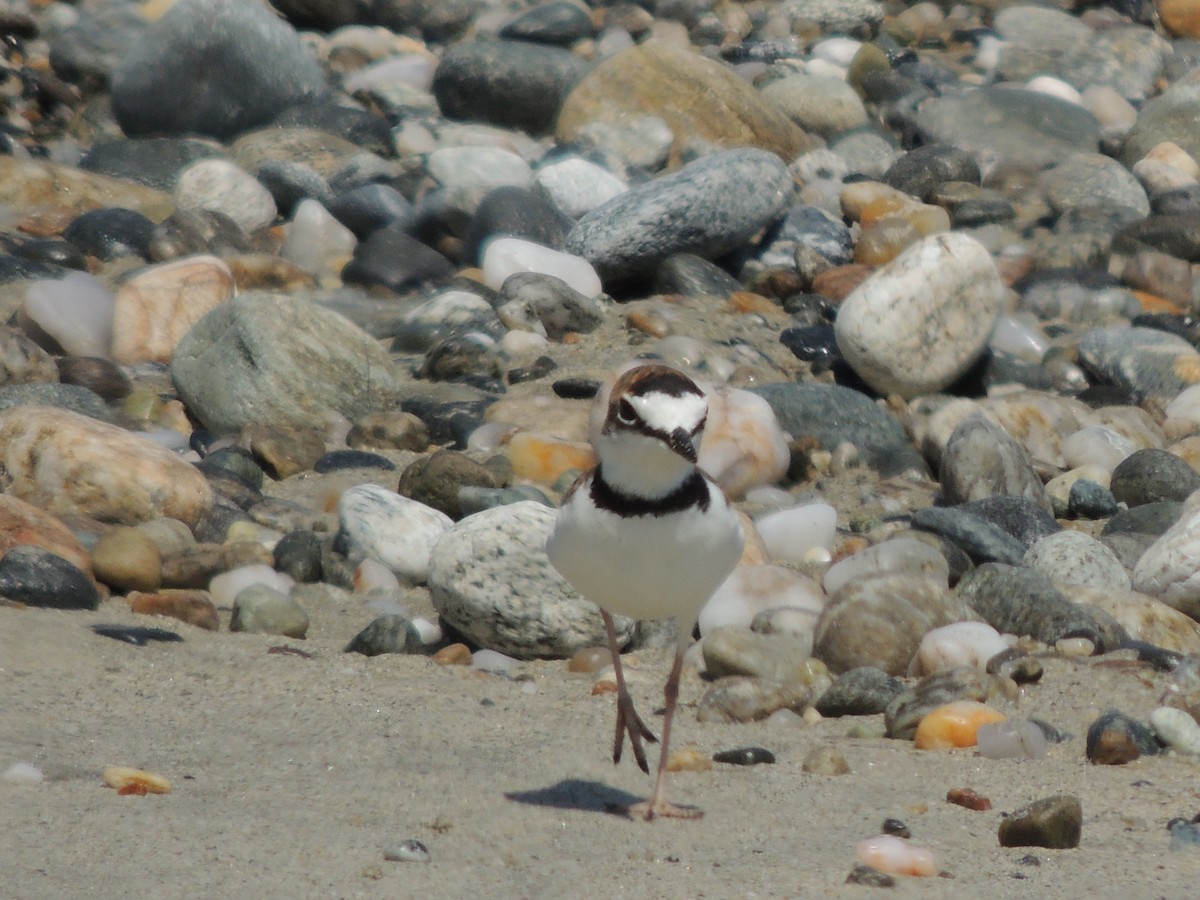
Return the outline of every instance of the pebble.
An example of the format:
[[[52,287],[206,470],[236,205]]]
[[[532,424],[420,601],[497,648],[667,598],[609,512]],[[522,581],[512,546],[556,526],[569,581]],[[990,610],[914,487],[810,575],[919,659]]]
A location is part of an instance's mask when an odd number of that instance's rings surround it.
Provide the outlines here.
[[[595,604],[575,593],[550,565],[543,548],[556,512],[535,501],[524,501],[473,514],[452,525],[434,546],[428,564],[428,579],[434,605],[443,621],[480,646],[520,658],[566,657],[581,648],[605,643],[603,624]],[[624,647],[633,635],[633,622],[616,617],[618,644]]]
[[[1046,755],[1048,744],[1045,733],[1037,724],[1026,719],[1009,719],[1002,722],[984,724],[979,727],[976,734],[976,740],[981,756],[990,759],[1021,758],[1040,759]]]
[[[999,844],[1003,847],[1016,847],[1031,846],[1055,849],[1072,849],[1078,847],[1081,837],[1083,817],[1082,806],[1078,798],[1072,795],[1058,795],[1037,800],[1007,815],[1000,824],[998,834]]]
[[[950,803],[975,811],[986,811],[992,808],[991,800],[979,794],[971,788],[954,788],[947,792],[946,800]]]
[[[8,784],[25,785],[32,785],[41,784],[45,779],[44,773],[35,765],[23,761],[10,764],[0,775],[0,779]]]
[[[230,631],[278,635],[302,639],[306,637],[310,622],[308,615],[298,603],[286,594],[264,584],[253,584],[239,590],[233,603]]]
[[[1157,599],[1132,590],[1115,590],[1110,588],[1079,585],[1062,585],[1063,594],[1072,602],[1089,605],[1099,609],[1125,629],[1131,639],[1146,642],[1167,650],[1187,654],[1200,653],[1200,624],[1190,617]]]
[[[744,675],[781,683],[804,681],[803,672],[811,651],[811,639],[785,634],[759,634],[734,625],[725,625],[713,629],[705,634],[702,644],[705,671],[714,678],[735,675]]]
[[[1094,765],[1123,765],[1144,756],[1156,755],[1161,751],[1152,731],[1143,724],[1116,710],[1108,710],[1089,726],[1086,739],[1086,757]]]
[[[431,854],[421,841],[414,839],[407,839],[385,849],[383,854],[385,860],[399,862],[430,862]]]
[[[827,503],[812,503],[766,514],[755,521],[755,527],[763,541],[770,557],[774,562],[799,564],[804,562],[815,548],[822,548],[832,552],[836,529],[836,510]]]
[[[131,611],[139,614],[168,616],[209,631],[219,631],[219,618],[218,611],[211,597],[206,591],[186,590],[170,590],[159,593],[144,593],[131,590],[127,595]]]
[[[917,749],[941,750],[974,746],[977,742],[977,732],[983,725],[1004,721],[1006,717],[999,711],[973,700],[958,700],[932,710],[921,718],[914,735],[914,743]]]
[[[982,244],[964,234],[935,235],[920,240],[854,290],[841,305],[835,325],[840,350],[858,375],[879,393],[911,397],[943,389],[964,373],[983,351],[1004,300],[1002,286],[992,258]]]
[[[34,280],[27,286],[22,313],[54,340],[67,353],[84,357],[108,357],[111,351],[115,299],[106,285],[94,276],[81,272],[67,272],[59,278]]]
[[[385,614],[374,619],[347,644],[344,652],[355,652],[369,657],[392,653],[425,653],[426,649],[416,626],[404,616],[396,614]]]
[[[1195,502],[1185,503],[1177,521],[1163,532],[1145,551],[1137,561],[1132,573],[1132,586],[1134,590],[1147,594],[1194,618],[1200,618],[1200,579],[1193,564],[1196,557],[1196,543],[1200,538],[1200,510]]]
[[[836,562],[827,569],[822,579],[822,584],[827,594],[834,595],[847,584],[860,578],[883,574],[902,574],[919,575],[949,586],[949,570],[947,560],[937,548],[921,539],[902,535],[861,550]]]
[[[742,766],[750,766],[764,764],[773,764],[777,761],[775,755],[770,751],[761,747],[743,747],[741,748],[719,751],[713,754],[712,761],[719,763]]]
[[[0,457],[6,471],[6,491],[54,514],[80,514],[101,520],[131,525],[169,515],[193,526],[211,510],[213,493],[200,471],[171,452],[129,431],[70,412],[46,407],[0,410]],[[114,467],[114,458],[122,462]]]
[[[923,877],[934,876],[939,872],[932,851],[894,835],[882,834],[859,842],[854,850],[859,861],[875,870],[887,873]]]
[[[877,668],[867,666],[852,669],[843,673],[820,696],[815,705],[817,711],[825,718],[848,716],[868,716],[883,713],[891,702],[905,689],[903,683]]]
[[[914,512],[911,517],[911,524],[916,529],[931,532],[944,538],[962,550],[975,562],[981,564],[994,562],[1017,565],[1023,560],[1026,550],[1022,543],[999,527],[961,507],[953,508],[928,507]]]
[[[922,639],[910,666],[911,673],[919,676],[967,665],[983,670],[991,657],[1008,649],[1008,644],[994,628],[982,622],[957,622],[928,631]]]
[[[1027,451],[1000,426],[979,415],[973,415],[963,420],[951,433],[941,457],[940,478],[945,502],[950,505],[999,496],[1023,497],[1048,510],[1049,502],[1042,482]]]
[[[100,594],[89,576],[69,562],[49,551],[32,545],[19,545],[7,551],[0,560],[0,596],[29,606],[62,609],[98,609],[100,602]]]
[[[1084,585],[1118,591],[1127,591],[1130,587],[1130,576],[1113,552],[1099,541],[1081,532],[1066,530],[1039,539],[1026,553],[1022,565],[1044,574],[1056,584],[1067,585]]]
[[[174,643],[180,642],[184,639],[178,634],[172,631],[156,628],[116,625],[97,624],[92,626],[92,631],[97,635],[120,641],[134,646],[143,647],[153,642]]]
[[[798,715],[806,708],[812,698],[812,690],[808,686],[795,682],[785,684],[747,676],[731,675],[715,680],[705,692],[698,704],[697,717],[700,722],[739,723],[765,720],[781,710],[790,710]]]
[[[840,751],[833,747],[827,746],[819,746],[808,753],[802,763],[802,771],[811,774],[837,777],[843,775],[850,774],[851,770],[848,762]]]
[[[487,242],[483,255],[482,266],[485,283],[494,290],[500,290],[508,279],[516,273],[533,272],[558,278],[585,298],[591,298],[601,293],[601,281],[595,270],[586,260],[520,238],[498,237]]]
[[[721,626],[752,627],[762,615],[774,610],[792,610],[795,614],[787,616],[788,631],[794,635],[808,633],[810,650],[812,629],[826,601],[825,595],[814,581],[782,565],[739,565],[700,610],[698,626],[702,636]],[[781,614],[774,617],[776,624],[785,620]]]
[[[453,522],[446,514],[423,503],[377,485],[365,484],[347,489],[338,500],[338,516],[340,533],[346,543],[347,555],[353,559],[371,558],[382,562],[398,576],[412,583],[422,583],[426,580],[434,547]]]
[[[89,552],[61,519],[9,493],[0,494],[0,556],[19,546],[36,546],[66,561],[86,575],[90,580],[93,576],[91,557]]]
[[[243,589],[256,585],[268,587],[278,593],[286,595],[290,593],[294,583],[290,577],[276,571],[270,566],[260,562],[235,567],[231,567],[212,578],[208,586],[209,591],[215,603],[221,606],[232,606]]]
[[[1200,488],[1200,475],[1182,459],[1174,454],[1160,449],[1144,449],[1132,453],[1113,469],[1110,488],[1117,501],[1131,507],[1163,501],[1184,501],[1191,494]]]
[[[110,766],[104,769],[101,777],[107,786],[114,789],[122,796],[143,796],[147,794],[168,794],[172,789],[169,779],[156,773],[130,767],[118,766]]]
[[[125,526],[113,529],[100,537],[91,550],[92,569],[97,579],[118,591],[137,591],[151,593],[157,590],[160,585],[162,576],[162,560],[158,548],[148,536],[134,527]]]
[[[897,739],[913,739],[921,721],[934,710],[957,701],[974,701],[981,704],[1000,692],[1002,683],[973,667],[959,667],[925,676],[914,685],[892,699],[885,711],[885,727],[888,736]]]

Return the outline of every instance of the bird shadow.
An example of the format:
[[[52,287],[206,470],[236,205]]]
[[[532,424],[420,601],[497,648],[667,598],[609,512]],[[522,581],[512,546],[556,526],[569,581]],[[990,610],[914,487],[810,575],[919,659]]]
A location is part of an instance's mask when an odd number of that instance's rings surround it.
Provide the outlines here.
[[[627,817],[629,807],[643,799],[627,792],[599,782],[576,779],[564,779],[556,784],[526,791],[510,792],[505,794],[506,799],[519,803],[565,810],[578,810],[588,812],[598,812]]]

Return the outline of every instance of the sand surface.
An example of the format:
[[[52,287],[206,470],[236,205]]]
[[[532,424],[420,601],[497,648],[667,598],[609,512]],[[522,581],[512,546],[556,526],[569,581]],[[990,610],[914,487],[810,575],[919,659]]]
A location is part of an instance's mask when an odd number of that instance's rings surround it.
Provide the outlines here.
[[[1,892],[6,898],[445,897],[1018,897],[1195,897],[1200,879],[1200,849],[1170,853],[1167,820],[1200,812],[1200,762],[1163,756],[1120,767],[1093,767],[1084,759],[1083,734],[1095,715],[1111,706],[1145,720],[1167,679],[1146,669],[1049,658],[1042,683],[1029,687],[1018,708],[1075,735],[1040,761],[987,761],[970,752],[919,752],[909,742],[847,738],[853,720],[829,720],[806,726],[699,724],[693,709],[705,686],[694,672],[685,675],[677,742],[707,752],[748,745],[768,747],[777,764],[674,775],[674,798],[704,808],[702,821],[634,822],[615,815],[610,806],[648,795],[651,782],[627,759],[615,769],[609,759],[613,698],[591,696],[589,677],[569,674],[563,662],[529,663],[524,679],[490,676],[409,656],[363,657],[340,649],[372,616],[364,608],[311,608],[313,640],[206,632],[171,621],[134,616],[113,599],[96,613],[0,608],[0,768],[25,760],[46,772],[41,786],[0,783],[5,835],[0,845]],[[904,819],[918,842],[934,850],[942,878],[903,878],[893,891],[844,884],[857,840],[877,833],[884,817]],[[1079,795],[1085,814],[1081,847],[1062,851],[1000,848],[995,834],[1003,812],[1056,792]],[[101,771],[111,765],[137,766],[165,775],[174,787],[168,796],[121,796],[102,784]],[[669,659],[663,650],[630,657],[631,688],[644,714],[657,709]],[[183,634],[185,642],[134,647],[90,632],[96,622],[161,625]],[[839,749],[853,770],[846,776],[804,774],[803,758],[823,744]],[[994,810],[974,813],[943,801],[948,788],[971,787],[992,799]],[[432,856],[428,863],[385,862],[384,850],[410,837],[422,841]],[[301,648],[312,657],[269,651],[282,646]]]

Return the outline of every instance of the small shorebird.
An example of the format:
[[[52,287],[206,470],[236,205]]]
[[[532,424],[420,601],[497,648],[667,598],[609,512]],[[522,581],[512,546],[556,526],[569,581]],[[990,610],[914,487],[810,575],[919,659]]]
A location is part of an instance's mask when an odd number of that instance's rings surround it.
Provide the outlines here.
[[[744,538],[738,518],[719,486],[696,466],[698,447],[707,416],[707,400],[702,390],[686,375],[664,365],[642,365],[625,372],[612,388],[605,420],[594,445],[599,463],[568,490],[546,545],[550,561],[569,583],[601,608],[618,688],[613,763],[620,761],[626,734],[640,768],[649,773],[642,741],[656,738],[636,712],[625,684],[612,614],[639,619],[674,618],[679,630],[679,643],[666,685],[662,743],[654,790],[650,800],[630,807],[630,816],[699,818],[701,810],[669,804],[665,794],[670,730],[678,696],[683,657],[701,608],[740,561]]]

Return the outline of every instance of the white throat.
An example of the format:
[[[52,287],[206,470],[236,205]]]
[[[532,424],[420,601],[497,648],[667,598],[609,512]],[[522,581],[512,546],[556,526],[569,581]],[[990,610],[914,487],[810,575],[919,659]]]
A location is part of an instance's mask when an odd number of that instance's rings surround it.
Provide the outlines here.
[[[619,493],[640,498],[652,499],[669,495],[691,476],[695,468],[692,463],[672,451],[658,439],[631,432],[616,432],[602,435],[597,443],[597,451],[604,480]]]

